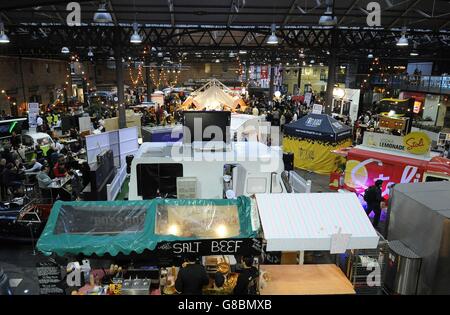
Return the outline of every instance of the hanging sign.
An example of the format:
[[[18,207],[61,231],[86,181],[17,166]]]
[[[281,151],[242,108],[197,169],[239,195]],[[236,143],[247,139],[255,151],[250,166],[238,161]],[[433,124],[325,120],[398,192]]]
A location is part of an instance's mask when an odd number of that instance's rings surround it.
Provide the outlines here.
[[[323,105],[318,104],[314,104],[313,106],[312,113],[315,114],[322,114],[323,106]]]

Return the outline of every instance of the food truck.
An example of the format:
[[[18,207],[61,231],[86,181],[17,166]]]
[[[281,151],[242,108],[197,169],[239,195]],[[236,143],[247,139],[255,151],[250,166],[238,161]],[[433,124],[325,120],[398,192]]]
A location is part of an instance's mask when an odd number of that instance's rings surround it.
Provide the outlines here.
[[[367,132],[365,135],[363,144],[352,148],[344,153],[347,159],[344,177],[344,188],[358,193],[363,193],[365,189],[374,184],[376,180],[380,179],[384,181],[383,186],[383,197],[387,198],[389,195],[389,189],[392,184],[401,183],[408,183],[432,181],[450,181],[450,160],[438,156],[430,151],[430,141],[427,135],[421,132],[413,132],[403,137],[377,133]]]

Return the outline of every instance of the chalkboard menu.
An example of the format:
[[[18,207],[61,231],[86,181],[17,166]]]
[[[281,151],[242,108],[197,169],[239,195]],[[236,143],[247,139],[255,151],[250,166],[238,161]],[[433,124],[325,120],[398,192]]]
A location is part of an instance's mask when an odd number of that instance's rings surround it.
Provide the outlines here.
[[[64,295],[65,293],[64,288],[63,290],[61,271],[59,265],[50,261],[48,262],[37,263],[37,267],[38,281],[41,295]]]

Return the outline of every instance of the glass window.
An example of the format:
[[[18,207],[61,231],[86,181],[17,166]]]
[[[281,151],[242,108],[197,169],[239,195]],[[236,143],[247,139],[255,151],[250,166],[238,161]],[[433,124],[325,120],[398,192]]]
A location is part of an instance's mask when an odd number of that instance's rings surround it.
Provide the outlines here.
[[[40,138],[36,140],[37,144],[41,146],[47,145],[50,144],[50,138],[48,137],[43,137],[45,138]]]
[[[157,205],[155,234],[164,235],[175,235],[181,237],[192,237],[205,239],[226,238],[235,237],[240,234],[240,228],[238,210],[237,205],[215,205],[211,204],[193,205],[166,205]]]
[[[449,179],[447,178],[440,177],[427,175],[425,179],[425,182],[429,182],[444,181],[449,181]]]
[[[106,235],[132,233],[138,232],[143,230],[147,211],[146,207],[142,206],[83,206],[63,205],[60,210],[54,231],[54,234],[77,234]]]

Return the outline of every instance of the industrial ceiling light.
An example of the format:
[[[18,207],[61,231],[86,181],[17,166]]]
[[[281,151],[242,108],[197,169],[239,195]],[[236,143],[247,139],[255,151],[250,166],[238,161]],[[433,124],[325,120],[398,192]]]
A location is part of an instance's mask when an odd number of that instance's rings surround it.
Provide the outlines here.
[[[335,16],[333,16],[333,0],[327,0],[326,2],[327,8],[324,14],[324,15],[321,16],[319,20],[319,25],[324,26],[333,26],[337,24],[337,17]]]
[[[403,28],[402,31],[401,36],[398,40],[396,44],[396,45],[400,47],[404,47],[409,45],[408,39],[406,37],[406,28]]]
[[[315,62],[314,58],[313,60],[312,58],[310,61],[310,64],[314,64]]]
[[[399,39],[396,44],[397,46],[404,47],[409,45],[408,40],[405,35],[406,34],[402,34],[402,35]]]
[[[70,52],[69,48],[67,47],[62,47],[61,52],[61,53],[65,54],[69,54]]]
[[[163,58],[163,53],[162,52],[158,52],[157,56],[161,58],[162,56]]]
[[[87,52],[88,57],[92,58],[94,55],[94,54],[91,47],[89,47],[89,49],[88,54]]]
[[[215,63],[220,63],[221,62],[220,59],[217,59],[216,58]]]
[[[410,53],[410,56],[418,56],[419,54],[417,50],[417,43],[415,42],[413,42],[413,49]]]
[[[367,56],[368,59],[373,59],[374,57],[374,56],[370,51],[369,54]]]
[[[278,43],[278,37],[276,35],[276,26],[277,25],[273,24],[271,26],[271,34],[267,40],[266,43],[270,45],[277,45]]]
[[[239,54],[247,54],[247,51],[245,50],[241,50],[240,49]]]
[[[140,34],[138,32],[138,25],[135,21],[135,23],[133,23],[133,28],[134,32],[131,37],[130,39],[130,43],[135,44],[141,44],[142,42],[142,38]]]
[[[106,11],[106,4],[107,3],[103,2],[99,4],[99,8],[95,14],[93,19],[95,23],[112,23],[112,17],[110,13]]]
[[[229,55],[230,58],[234,58],[235,57],[235,53],[234,52],[230,52]]]
[[[0,19],[0,44],[5,44],[10,43],[9,37],[5,34],[4,24]]]

